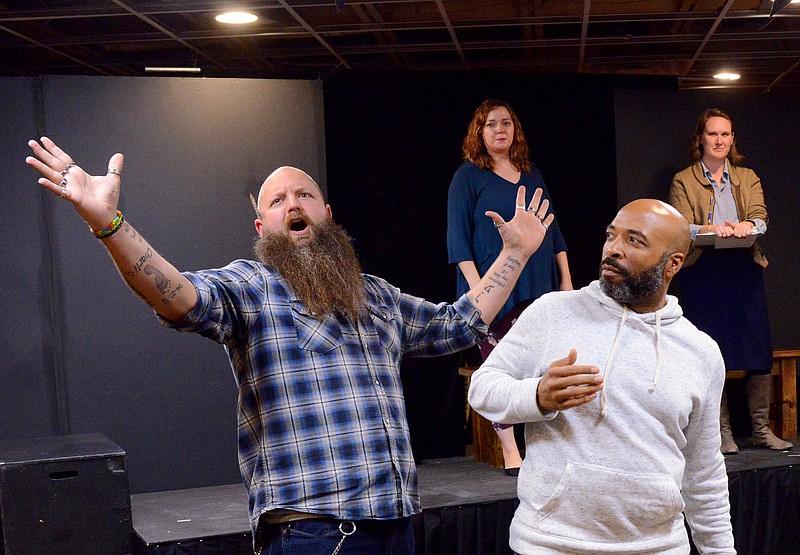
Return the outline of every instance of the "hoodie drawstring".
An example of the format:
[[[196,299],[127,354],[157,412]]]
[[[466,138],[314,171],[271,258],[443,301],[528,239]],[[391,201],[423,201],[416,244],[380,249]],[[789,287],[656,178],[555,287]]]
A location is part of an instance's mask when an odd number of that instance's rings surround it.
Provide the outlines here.
[[[603,388],[601,392],[601,410],[600,417],[601,419],[605,417],[607,410],[607,397],[606,393],[611,366],[613,362],[619,342],[629,311],[627,305],[623,305],[623,312],[618,330],[611,349],[603,374]]]
[[[661,365],[661,319],[660,312],[656,311],[655,315],[656,321],[656,363],[652,383],[648,390],[651,394],[657,386]]]
[[[623,304],[623,311],[618,330],[613,343],[603,374],[603,388],[601,392],[601,407],[600,418],[603,419],[607,413],[607,390],[608,380],[610,372],[624,326],[627,319],[629,310],[627,306]],[[656,346],[656,362],[651,385],[647,390],[651,393],[654,391],[657,385],[661,367],[661,315],[659,311],[655,311],[656,330],[655,334]]]

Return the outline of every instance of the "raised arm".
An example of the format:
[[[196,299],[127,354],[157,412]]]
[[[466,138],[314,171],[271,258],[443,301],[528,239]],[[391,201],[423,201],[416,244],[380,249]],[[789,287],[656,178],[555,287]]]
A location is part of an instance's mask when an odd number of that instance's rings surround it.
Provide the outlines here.
[[[28,144],[36,157],[26,157],[26,162],[43,176],[37,181],[40,185],[72,204],[110,254],[122,277],[132,290],[159,314],[169,320],[178,320],[192,309],[197,301],[197,292],[193,284],[149,245],[117,210],[124,157],[119,153],[113,155],[109,162],[107,175],[101,176],[91,176],[75,163],[72,158],[47,137],[42,137],[41,143],[30,140]]]
[[[523,269],[529,258],[540,247],[549,226],[555,217],[551,214],[547,214],[549,203],[547,199],[541,200],[543,190],[537,189],[529,205],[525,207],[525,187],[520,186],[517,191],[515,217],[506,223],[497,212],[487,211],[485,215],[492,219],[503,240],[503,248],[495,261],[476,286],[472,287],[467,294],[471,301],[481,313],[481,318],[487,325],[492,322],[507,300]]]

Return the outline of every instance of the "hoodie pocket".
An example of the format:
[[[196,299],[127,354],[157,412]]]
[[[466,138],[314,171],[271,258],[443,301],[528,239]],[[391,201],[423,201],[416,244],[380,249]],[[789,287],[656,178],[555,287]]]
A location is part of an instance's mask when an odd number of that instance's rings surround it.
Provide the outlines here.
[[[618,542],[639,541],[647,537],[656,537],[666,535],[673,531],[677,515],[683,511],[684,505],[678,486],[670,475],[636,474],[612,470],[601,466],[568,463],[565,471],[550,497],[539,510],[539,527],[542,532],[554,535],[600,542]]]

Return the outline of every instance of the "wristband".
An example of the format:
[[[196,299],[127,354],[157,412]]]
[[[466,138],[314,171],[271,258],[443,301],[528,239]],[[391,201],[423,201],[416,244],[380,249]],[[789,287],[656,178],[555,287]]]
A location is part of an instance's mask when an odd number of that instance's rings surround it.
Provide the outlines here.
[[[96,238],[101,239],[106,238],[114,234],[121,226],[124,220],[123,214],[117,209],[116,215],[112,222],[102,230],[96,231],[90,226],[89,228],[90,230]]]

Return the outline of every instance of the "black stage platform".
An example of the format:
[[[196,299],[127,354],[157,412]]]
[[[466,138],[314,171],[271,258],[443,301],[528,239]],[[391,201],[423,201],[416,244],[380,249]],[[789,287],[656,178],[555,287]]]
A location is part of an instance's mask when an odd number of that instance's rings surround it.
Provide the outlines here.
[[[423,513],[414,519],[418,555],[478,555],[511,554],[508,545],[508,529],[516,504],[516,478],[506,477],[502,471],[467,458],[422,461],[418,466]],[[135,495],[130,496],[135,533],[134,555],[252,555],[245,489],[240,483],[231,485]],[[794,555],[800,553],[800,464],[800,444],[787,452],[776,452],[760,449],[743,449],[740,454],[726,457],[732,506],[732,518],[738,553],[746,555]]]

